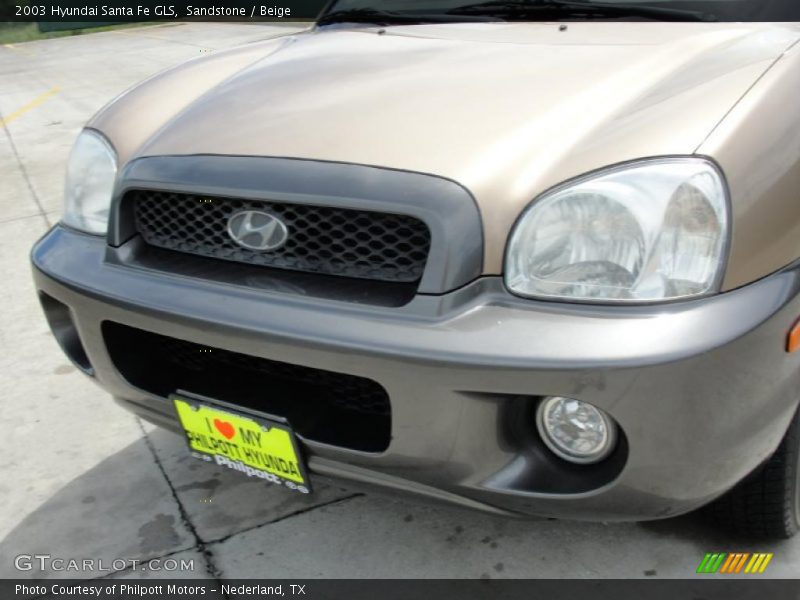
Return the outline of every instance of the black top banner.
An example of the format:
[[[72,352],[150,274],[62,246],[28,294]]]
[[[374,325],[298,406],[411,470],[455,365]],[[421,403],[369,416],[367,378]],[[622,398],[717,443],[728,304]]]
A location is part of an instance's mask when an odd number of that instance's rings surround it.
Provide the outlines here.
[[[115,23],[180,20],[225,21],[302,21],[315,20],[326,4],[328,0],[0,0],[0,21],[19,22],[74,22],[106,24]]]

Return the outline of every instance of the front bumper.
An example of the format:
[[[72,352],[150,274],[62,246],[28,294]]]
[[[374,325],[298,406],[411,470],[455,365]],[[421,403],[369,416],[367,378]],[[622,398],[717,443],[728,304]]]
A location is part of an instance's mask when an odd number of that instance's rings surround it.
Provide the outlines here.
[[[497,512],[596,520],[643,520],[680,514],[702,505],[729,489],[767,458],[779,444],[796,409],[800,356],[784,352],[785,336],[800,312],[800,269],[788,269],[739,290],[699,300],[649,307],[602,307],[521,300],[506,293],[499,278],[485,277],[449,294],[418,296],[402,308],[367,306],[232,285],[115,264],[105,240],[56,226],[32,250],[37,290],[68,307],[72,323],[85,351],[85,369],[119,401],[145,418],[177,431],[177,421],[169,401],[131,386],[113,365],[100,326],[109,321],[226,350],[375,379],[388,391],[392,406],[391,442],[385,453],[366,453],[303,440],[311,475],[331,476]],[[571,396],[602,407],[619,423],[625,440],[616,471],[566,465],[543,449],[528,410],[539,396]]]

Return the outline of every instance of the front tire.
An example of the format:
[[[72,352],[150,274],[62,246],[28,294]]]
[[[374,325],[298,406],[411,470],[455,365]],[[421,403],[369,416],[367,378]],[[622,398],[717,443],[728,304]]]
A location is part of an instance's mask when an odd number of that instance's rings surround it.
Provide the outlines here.
[[[770,459],[729,492],[708,507],[712,519],[728,530],[754,538],[771,539],[786,539],[795,535],[800,527],[800,409],[796,414],[781,444]]]

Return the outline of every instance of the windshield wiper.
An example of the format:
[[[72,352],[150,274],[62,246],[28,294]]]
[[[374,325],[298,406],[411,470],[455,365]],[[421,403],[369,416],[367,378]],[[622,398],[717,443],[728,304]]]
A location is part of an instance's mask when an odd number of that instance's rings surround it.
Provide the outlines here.
[[[677,9],[634,3],[593,2],[586,0],[489,0],[489,1],[463,6],[448,11],[449,14],[479,15],[488,14],[503,16],[517,16],[551,11],[561,15],[593,17],[614,17],[637,16],[659,20],[672,21],[716,21],[717,19],[713,14],[696,11]]]
[[[417,14],[387,11],[367,8],[358,8],[331,12],[319,18],[316,23],[318,27],[338,23],[365,23],[379,25],[404,24],[436,23],[504,21],[499,16],[476,14],[466,14],[460,15],[456,13],[434,14]]]

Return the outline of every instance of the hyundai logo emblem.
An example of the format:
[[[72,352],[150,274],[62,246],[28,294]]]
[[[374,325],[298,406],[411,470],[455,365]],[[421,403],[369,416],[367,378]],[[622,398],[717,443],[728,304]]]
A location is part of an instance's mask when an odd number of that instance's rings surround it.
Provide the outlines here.
[[[256,251],[268,251],[280,248],[287,242],[289,235],[288,229],[285,223],[277,217],[264,211],[252,210],[235,212],[228,220],[227,229],[229,235],[234,242],[245,248]]]

